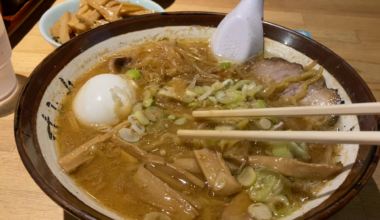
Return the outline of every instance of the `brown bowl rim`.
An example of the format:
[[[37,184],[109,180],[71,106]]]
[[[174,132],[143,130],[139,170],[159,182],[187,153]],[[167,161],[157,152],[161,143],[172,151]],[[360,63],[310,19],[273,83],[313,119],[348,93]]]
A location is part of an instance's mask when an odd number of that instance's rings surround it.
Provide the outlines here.
[[[33,71],[25,84],[19,97],[14,117],[14,132],[18,151],[21,159],[24,165],[33,179],[42,190],[55,202],[65,210],[77,217],[83,219],[94,219],[103,218],[108,219],[110,218],[88,207],[93,212],[90,214],[70,203],[61,195],[56,192],[39,173],[28,154],[27,148],[23,140],[25,138],[31,138],[38,144],[34,130],[23,132],[23,118],[29,116],[21,116],[22,113],[30,114],[29,109],[22,109],[26,96],[26,92],[32,80],[37,76],[37,72],[48,62],[50,58],[54,56],[70,46],[74,46],[76,41],[80,38],[84,38],[88,37],[93,33],[100,33],[110,26],[116,26],[121,23],[133,23],[137,20],[147,18],[151,20],[165,16],[179,17],[184,16],[215,16],[223,19],[226,14],[207,12],[169,12],[165,13],[160,13],[129,18],[99,27],[83,34],[64,44],[46,57]],[[375,170],[379,160],[380,150],[377,146],[367,146],[370,148],[365,166],[365,171],[358,178],[354,186],[341,197],[338,202],[326,207],[319,212],[315,213],[311,216],[303,216],[309,219],[324,219],[334,214],[347,204],[363,187],[372,175]],[[319,47],[329,54],[333,56],[348,68],[355,76],[359,80],[358,84],[361,84],[363,91],[370,102],[376,102],[369,88],[360,76],[352,67],[336,54],[321,44],[298,33],[281,26],[267,22],[263,22],[264,26],[275,28],[279,30],[287,32],[289,36],[294,36],[299,40],[306,41]],[[373,130],[378,130],[378,122],[373,126]],[[35,119],[38,115],[30,115],[31,119]],[[298,48],[290,46],[301,52],[304,50]],[[272,39],[283,43],[282,40],[270,38]],[[86,50],[98,43],[98,42],[86,48]],[[30,137],[30,132],[34,136]],[[190,26],[185,23],[184,26]],[[210,25],[212,28],[216,25]],[[377,121],[377,117],[373,118]]]

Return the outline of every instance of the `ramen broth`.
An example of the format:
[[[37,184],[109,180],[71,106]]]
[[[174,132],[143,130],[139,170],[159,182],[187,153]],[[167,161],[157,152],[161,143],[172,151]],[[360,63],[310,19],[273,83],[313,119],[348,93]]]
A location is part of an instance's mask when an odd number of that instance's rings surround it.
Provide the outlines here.
[[[296,176],[290,176],[261,164],[254,165],[249,158],[258,155],[277,158],[283,156],[302,163],[315,164],[336,164],[334,155],[338,152],[338,145],[291,143],[293,147],[287,143],[277,144],[273,143],[217,140],[181,140],[176,135],[177,129],[194,129],[273,130],[333,130],[336,118],[316,118],[317,123],[306,118],[224,118],[197,120],[191,117],[191,111],[206,109],[235,109],[302,105],[303,97],[296,99],[289,96],[283,99],[283,92],[286,88],[312,80],[318,73],[319,69],[302,78],[290,80],[282,85],[266,76],[251,74],[256,70],[253,66],[261,60],[270,59],[264,56],[240,65],[217,61],[210,50],[208,42],[201,40],[163,40],[136,46],[107,58],[74,81],[74,89],[63,99],[61,111],[56,121],[59,130],[55,134],[58,145],[58,151],[61,158],[68,154],[91,139],[109,132],[113,126],[89,126],[79,122],[73,115],[73,101],[80,88],[91,78],[97,75],[111,72],[110,63],[114,57],[127,57],[129,61],[120,67],[120,75],[131,69],[137,69],[141,75],[140,79],[132,78],[135,83],[136,102],[144,105],[139,110],[149,115],[146,109],[154,109],[156,118],[144,126],[145,134],[136,142],[130,143],[149,154],[148,158],[134,155],[112,138],[95,144],[86,149],[89,159],[68,174],[76,184],[101,205],[127,219],[148,219],[147,213],[165,213],[165,217],[173,219],[227,219],[235,214],[228,213],[232,206],[235,197],[249,195],[249,199],[241,207],[258,203],[271,210],[269,219],[276,219],[290,214],[309,200],[314,198],[316,194],[332,176],[313,179]],[[214,188],[210,184],[204,170],[198,168],[200,157],[196,158],[195,151],[208,155],[221,155],[231,174],[239,186],[234,193],[221,193],[216,189],[218,176]],[[177,193],[172,197],[182,199],[193,207],[192,214],[183,214],[181,210],[171,210],[157,203],[156,199],[145,185],[136,185],[137,172],[143,175],[143,171],[158,179]],[[153,154],[176,166],[187,161],[189,166],[181,167],[206,184],[202,187],[195,181],[189,181],[157,167],[150,161]],[[258,178],[249,186],[240,186],[239,177],[245,168],[251,165]],[[218,85],[221,93],[215,92],[211,93],[211,98],[199,99],[213,86]],[[226,101],[227,94],[236,88],[232,95],[237,94],[236,100]],[[153,102],[146,107],[147,99],[146,91],[150,91]],[[264,195],[270,181],[276,181],[268,195]],[[253,213],[244,209],[245,214],[236,214],[248,218]],[[256,86],[260,86],[254,95],[246,95]],[[190,100],[182,101],[188,98],[185,90],[192,90]],[[318,77],[312,83],[324,82],[323,77]],[[311,67],[302,67],[302,74],[308,72]],[[265,94],[268,88],[273,90],[271,95]],[[222,88],[217,82],[225,82],[229,80]],[[240,86],[233,87],[243,80],[247,80]],[[160,91],[171,87],[170,94],[164,95],[170,90]],[[195,85],[189,87],[195,78]],[[118,132],[113,134],[121,139]],[[189,168],[194,165],[195,172]],[[134,110],[129,114],[136,114]],[[118,123],[129,119],[125,118]]]

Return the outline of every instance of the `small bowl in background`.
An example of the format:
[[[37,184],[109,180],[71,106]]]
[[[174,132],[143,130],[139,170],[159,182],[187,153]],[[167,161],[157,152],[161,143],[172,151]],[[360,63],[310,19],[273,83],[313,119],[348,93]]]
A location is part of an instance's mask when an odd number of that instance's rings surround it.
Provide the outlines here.
[[[50,32],[50,27],[53,27],[54,25],[66,11],[68,11],[73,14],[79,10],[79,0],[68,0],[61,3],[51,8],[43,14],[40,20],[39,27],[40,32],[45,39],[46,40],[53,45],[57,47],[61,46],[61,44],[55,41],[52,36]],[[164,9],[159,5],[153,1],[149,0],[117,0],[120,1],[129,1],[130,3],[139,5],[149,10],[153,10],[159,12],[164,12]]]

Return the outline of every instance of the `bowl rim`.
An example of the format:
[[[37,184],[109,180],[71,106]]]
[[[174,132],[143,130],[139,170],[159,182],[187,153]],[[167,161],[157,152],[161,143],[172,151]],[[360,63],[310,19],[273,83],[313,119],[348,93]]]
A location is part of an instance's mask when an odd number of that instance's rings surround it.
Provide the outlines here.
[[[39,24],[39,31],[45,40],[51,44],[56,47],[59,47],[63,45],[57,42],[47,33],[50,28],[51,27],[45,27],[45,21],[51,17],[49,15],[60,10],[60,8],[64,8],[68,5],[77,4],[79,4],[79,0],[67,0],[65,1],[60,3],[50,8],[46,11],[45,12],[40,19]],[[158,12],[165,12],[165,9],[160,6],[162,5],[160,5],[154,1],[150,0],[142,0],[145,2],[162,10]],[[131,1],[129,0],[120,0],[123,1]],[[76,36],[69,40],[71,40],[78,36]]]
[[[49,58],[53,57],[65,48],[72,47],[78,39],[86,37],[94,33],[102,31],[112,25],[116,25],[123,22],[130,23],[147,17],[153,20],[162,16],[168,17],[183,16],[215,16],[224,17],[225,13],[201,12],[166,12],[160,13],[133,17],[114,22],[91,30],[81,35],[57,48],[42,61],[32,72],[24,86],[17,102],[14,118],[14,132],[17,148],[21,159],[24,165],[33,179],[37,184],[49,197],[66,211],[81,219],[96,219],[98,218],[82,210],[75,205],[70,203],[61,195],[56,192],[39,173],[36,167],[34,167],[32,159],[29,155],[23,139],[27,137],[33,139],[38,144],[35,132],[32,137],[24,134],[22,127],[23,123],[22,113],[27,114],[32,113],[27,109],[21,109],[27,96],[26,91],[30,85],[31,81],[38,77],[37,72],[41,69],[44,64],[49,62]],[[357,195],[371,177],[377,166],[380,154],[380,148],[377,146],[368,146],[370,147],[367,159],[367,163],[363,164],[364,172],[355,179],[356,182],[349,191],[340,197],[337,203],[331,204],[320,211],[311,216],[305,218],[314,219],[324,219],[332,215],[341,209],[353,198]],[[286,28],[279,25],[263,21],[263,25],[269,26],[289,33],[289,36],[295,36],[299,39],[305,40],[320,47],[344,63],[361,81],[356,83],[363,85],[363,92],[370,101],[376,102],[376,100],[365,82],[355,70],[339,56],[324,46],[315,41],[292,30]],[[379,124],[378,117],[374,116],[376,123],[372,129],[378,130]],[[36,118],[36,115],[32,115],[30,119]],[[100,213],[100,217],[107,217]],[[96,44],[92,44],[87,49]],[[89,208],[97,213],[97,211]],[[40,105],[38,103],[34,105]]]

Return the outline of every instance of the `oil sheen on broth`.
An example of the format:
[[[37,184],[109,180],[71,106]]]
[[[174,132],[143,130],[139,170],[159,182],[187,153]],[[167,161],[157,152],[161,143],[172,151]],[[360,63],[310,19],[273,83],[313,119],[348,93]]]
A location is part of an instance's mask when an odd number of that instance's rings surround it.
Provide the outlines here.
[[[331,145],[296,143],[256,142],[225,140],[181,140],[176,135],[177,129],[226,130],[332,130],[337,117],[261,118],[223,118],[196,120],[190,116],[193,110],[218,109],[263,108],[286,106],[336,104],[341,100],[336,91],[326,88],[321,69],[313,69],[315,62],[305,67],[276,57],[262,56],[241,65],[218,62],[211,52],[207,41],[199,40],[163,39],[159,41],[135,46],[126,51],[118,52],[111,57],[105,57],[103,61],[75,80],[75,88],[64,99],[57,123],[59,130],[56,134],[61,167],[79,187],[106,208],[127,219],[193,219],[276,219],[290,214],[315,196],[324,183],[340,172],[342,165],[333,159],[339,146]],[[81,87],[91,78],[105,73],[118,74],[120,79],[130,82],[136,95],[127,103],[124,97],[119,106],[111,106],[117,117],[117,123],[88,125],[75,112],[73,102]],[[113,94],[123,98],[120,91],[115,89]]]

